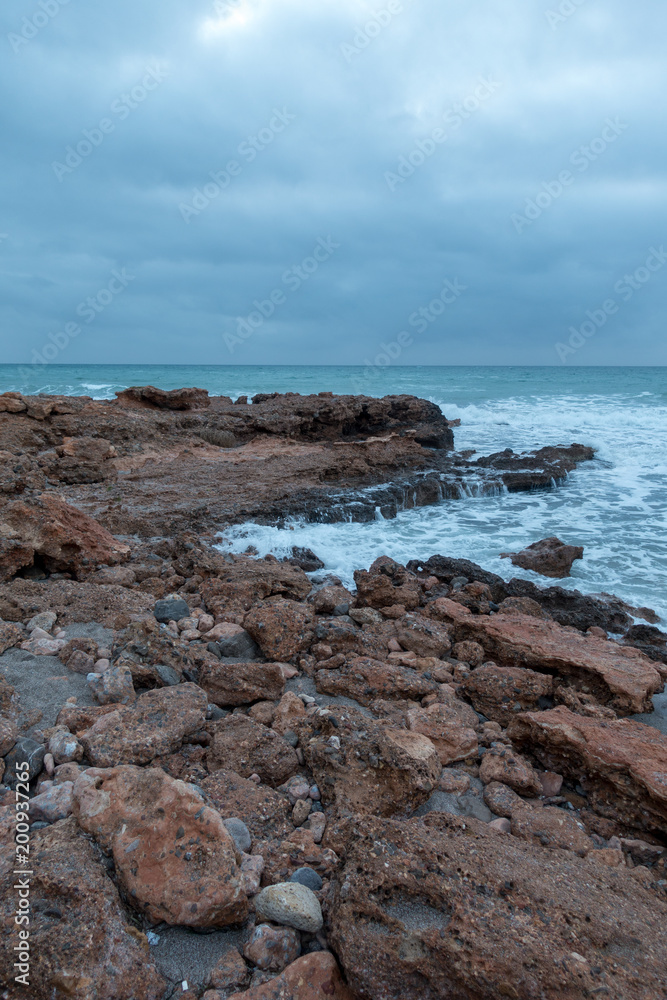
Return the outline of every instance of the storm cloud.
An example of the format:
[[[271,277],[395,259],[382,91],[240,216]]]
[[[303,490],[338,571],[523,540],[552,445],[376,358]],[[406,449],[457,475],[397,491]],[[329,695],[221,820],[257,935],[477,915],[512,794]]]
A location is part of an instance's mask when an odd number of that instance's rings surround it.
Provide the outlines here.
[[[660,0],[543,0],[475,0],[464,5],[441,0],[172,0],[86,4],[83,0],[21,0],[2,6],[0,257],[0,361],[25,363],[43,353],[61,363],[365,364],[379,358],[400,364],[665,364],[667,211],[665,103],[667,12]]]

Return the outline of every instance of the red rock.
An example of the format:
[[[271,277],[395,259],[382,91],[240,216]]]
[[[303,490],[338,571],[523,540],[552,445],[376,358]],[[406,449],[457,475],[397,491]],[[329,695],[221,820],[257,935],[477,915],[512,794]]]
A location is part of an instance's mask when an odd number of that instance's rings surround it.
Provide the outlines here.
[[[205,693],[194,684],[188,683],[146,692],[138,697],[134,705],[120,707],[112,712],[100,716],[90,729],[77,733],[88,760],[96,767],[113,767],[119,764],[148,764],[156,757],[174,752],[184,738],[204,728],[207,700]]]
[[[235,817],[243,818],[254,840],[285,839],[293,830],[290,818],[291,807],[287,797],[263,785],[259,785],[230,770],[221,769],[216,771],[201,782],[201,786],[213,805],[224,818]]]
[[[463,690],[472,703],[476,710],[488,718],[505,726],[517,712],[536,709],[541,698],[550,699],[553,694],[553,680],[551,676],[522,667],[502,667],[495,664],[487,663],[473,671],[462,685]]]
[[[244,946],[243,953],[247,960],[260,969],[275,972],[281,972],[299,957],[301,952],[301,944],[299,932],[289,927],[280,927],[265,923],[260,923],[254,929],[249,939]]]
[[[565,544],[555,537],[551,537],[534,543],[528,546],[519,553],[501,553],[502,558],[509,557],[514,565],[554,578],[563,578],[569,576],[573,562],[583,558],[584,547]]]
[[[54,494],[42,493],[39,497],[14,501],[5,507],[2,514],[3,520],[16,534],[14,540],[32,555],[21,565],[31,565],[35,555],[39,556],[48,571],[65,571],[77,574],[98,564],[114,564],[126,559],[130,551],[128,546],[118,541],[93,518],[63,501]],[[0,568],[0,580],[7,580],[16,570],[1,563]]]
[[[96,850],[78,830],[74,819],[69,819],[31,834],[31,850],[35,863],[30,881],[30,988],[18,987],[6,994],[13,999],[42,1000],[58,996],[82,1000],[118,1000],[131,997],[143,1000],[162,1000],[168,986],[156,969],[144,934],[127,922],[114,884],[99,861]],[[18,943],[17,926],[14,922],[17,898],[12,864],[0,882],[0,926],[4,945],[0,950],[0,980],[6,986],[14,980],[16,955],[12,948]]]
[[[357,604],[383,610],[399,604],[405,609],[411,610],[419,606],[421,598],[421,590],[416,576],[388,557],[384,556],[376,560],[368,571],[361,570],[355,571],[354,577],[357,588]]]
[[[311,629],[315,615],[311,606],[292,601],[282,600],[274,603],[265,602],[254,607],[244,619],[244,627],[259,646],[266,657],[279,661],[288,661],[299,653],[308,649],[314,640],[314,635]]]
[[[354,597],[349,590],[341,585],[329,585],[321,588],[316,592],[312,599],[313,607],[316,613],[321,615],[328,614],[332,614],[335,608],[345,604],[352,605],[354,601]]]
[[[297,695],[292,692],[286,692],[282,697],[278,705],[275,710],[272,726],[276,731],[282,734],[291,729],[295,720],[301,718],[307,713],[303,701]]]
[[[229,621],[230,612],[246,612],[257,602],[272,596],[279,596],[301,600],[307,598],[312,586],[310,580],[302,570],[290,564],[252,559],[238,556],[230,563],[224,563],[224,571],[219,576],[206,579],[201,586],[202,598],[209,612],[219,618]]]
[[[236,948],[230,948],[211,971],[210,984],[215,990],[225,990],[245,985],[250,977],[250,971]]]
[[[500,613],[507,615],[526,615],[546,620],[550,620],[551,616],[542,607],[538,602],[528,597],[508,597],[503,600],[499,606]]]
[[[472,639],[480,643],[490,657],[502,664],[528,667],[539,672],[556,674],[576,687],[591,691],[601,704],[608,704],[621,714],[631,714],[652,710],[652,696],[662,688],[662,680],[651,660],[636,650],[580,633],[551,621],[545,621],[526,616],[492,615],[472,615],[459,605],[445,598],[438,598],[431,606],[431,612],[450,626],[457,640]]]
[[[242,993],[236,993],[230,996],[228,1000],[325,1000],[354,1000],[354,996],[347,988],[342,978],[334,956],[328,952],[317,952],[299,958],[285,969],[280,975],[269,982]]]
[[[475,819],[432,813],[423,820],[396,821],[371,818],[348,820],[334,832],[346,861],[336,874],[329,914],[331,943],[354,995],[368,1000],[487,1000],[584,999],[609,983],[610,996],[631,1000],[658,1000],[667,979],[667,902],[633,880],[628,871],[595,865],[571,852],[543,850],[513,837],[501,836]]]
[[[458,660],[468,663],[471,667],[476,667],[483,663],[485,658],[484,648],[477,643],[465,639],[464,641],[456,643],[452,650],[452,656]]]
[[[554,772],[547,771],[539,774],[539,778],[542,786],[542,794],[546,797],[551,797],[559,795],[562,787],[563,781],[563,776]]]
[[[401,647],[405,650],[412,651],[419,657],[431,657],[439,659],[451,651],[451,642],[448,631],[445,627],[418,614],[408,614],[397,622],[396,636]]]
[[[204,804],[202,796],[190,785],[172,778],[159,769],[122,766],[107,770],[91,768],[78,777],[74,787],[74,813],[79,825],[113,856],[117,874],[130,902],[152,921],[196,927],[214,927],[242,921],[247,914],[248,906],[234,844],[219,813]]]
[[[572,851],[583,857],[594,848],[593,841],[586,835],[584,825],[564,809],[549,806],[532,808],[523,806],[513,810],[511,818],[511,831],[514,836],[549,849],[560,848]]]
[[[306,762],[316,781],[324,803],[361,814],[370,812],[388,815],[412,812],[426,801],[436,786],[441,770],[440,760],[432,742],[422,734],[387,726],[360,715],[355,709],[337,709],[334,717],[340,722],[337,728],[327,716],[309,717],[298,725],[297,729]]]
[[[11,622],[5,622],[0,620],[0,655],[8,649],[21,643],[25,637],[25,633],[21,627]],[[2,557],[0,553],[0,561]]]
[[[410,709],[406,714],[409,729],[425,736],[433,743],[443,766],[472,757],[476,757],[478,749],[477,735],[473,729],[465,727],[454,710],[443,704],[435,704],[426,709]]]
[[[437,683],[428,680],[416,671],[399,666],[392,663],[382,662],[366,657],[356,657],[347,661],[339,670],[318,670],[315,676],[318,691],[332,695],[344,695],[354,699],[364,705],[369,705],[375,698],[403,698],[417,700],[438,690]]]
[[[523,748],[547,768],[563,774],[571,780],[580,782],[595,810],[602,815],[633,827],[664,833],[667,822],[667,788],[664,778],[667,768],[667,737],[654,728],[627,719],[600,721],[573,714],[563,707],[546,712],[522,714],[513,720],[507,732],[515,746]]]
[[[232,770],[246,778],[256,773],[263,782],[276,788],[298,771],[299,763],[295,750],[276,732],[256,723],[246,715],[232,715],[207,725],[214,738],[207,757],[208,768],[212,772],[221,769]]]
[[[536,796],[540,794],[542,789],[538,774],[530,764],[519,754],[508,748],[493,747],[484,754],[480,768],[480,778],[485,785],[491,782],[499,782],[510,787],[520,794],[530,796]]]
[[[260,700],[275,700],[281,697],[285,682],[279,663],[258,663],[252,662],[230,664],[218,661],[209,661],[200,669],[199,684],[207,694],[211,702],[222,707],[246,705]]]

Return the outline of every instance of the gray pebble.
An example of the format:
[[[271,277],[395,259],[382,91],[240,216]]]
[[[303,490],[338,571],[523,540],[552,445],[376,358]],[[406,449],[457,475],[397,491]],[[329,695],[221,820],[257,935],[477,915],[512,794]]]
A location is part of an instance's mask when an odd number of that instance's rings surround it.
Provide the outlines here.
[[[298,883],[305,886],[315,892],[322,890],[323,882],[319,874],[311,868],[307,867],[302,867],[293,872],[289,879],[290,882]]]
[[[259,918],[312,933],[316,933],[323,927],[323,918],[319,901],[312,890],[297,882],[286,882],[265,887],[254,899],[255,912]]]
[[[249,853],[251,848],[252,840],[250,833],[245,823],[241,819],[234,817],[223,819],[225,827],[233,840],[238,851],[244,853]]]
[[[12,789],[16,782],[16,764],[28,763],[29,779],[31,781],[39,775],[43,768],[44,757],[46,752],[45,746],[28,737],[21,737],[5,758],[6,773],[3,780]]]
[[[184,599],[166,599],[157,601],[154,608],[154,616],[158,622],[166,624],[172,620],[176,621],[189,616],[190,610]]]

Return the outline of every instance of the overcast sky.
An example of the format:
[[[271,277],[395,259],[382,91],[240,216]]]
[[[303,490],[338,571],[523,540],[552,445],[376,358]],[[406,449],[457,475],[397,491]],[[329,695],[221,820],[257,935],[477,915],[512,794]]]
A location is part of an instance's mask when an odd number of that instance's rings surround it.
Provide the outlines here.
[[[0,9],[2,105],[0,217],[0,362],[27,362],[46,347],[59,363],[363,364],[386,352],[398,364],[666,364],[667,133],[665,0],[468,0],[466,4],[440,0],[97,0],[6,0]]]

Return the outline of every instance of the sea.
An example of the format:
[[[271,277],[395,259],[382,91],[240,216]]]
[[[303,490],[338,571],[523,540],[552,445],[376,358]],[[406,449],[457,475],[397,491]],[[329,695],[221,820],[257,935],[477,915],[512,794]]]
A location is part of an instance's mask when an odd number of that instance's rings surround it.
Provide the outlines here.
[[[311,524],[296,519],[281,528],[248,523],[222,529],[220,546],[229,551],[244,552],[251,544],[262,554],[288,555],[294,545],[310,547],[326,564],[326,569],[351,585],[355,568],[366,568],[383,553],[403,562],[436,554],[468,558],[507,579],[514,575],[547,585],[545,578],[512,566],[500,553],[518,550],[541,538],[554,535],[569,543],[584,546],[584,558],[574,564],[571,577],[559,583],[586,593],[613,593],[633,604],[651,607],[667,621],[667,369],[662,367],[398,367],[307,366],[0,365],[0,392],[55,393],[110,399],[124,387],[149,384],[168,389],[199,385],[213,395],[250,396],[260,392],[399,394],[408,393],[433,401],[449,419],[461,419],[455,434],[456,450],[475,449],[480,456],[510,447],[518,452],[548,445],[582,443],[596,448],[596,459],[572,472],[563,486],[550,490],[492,496],[470,496],[400,513],[395,519],[365,523]]]

